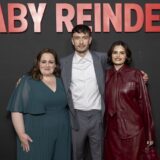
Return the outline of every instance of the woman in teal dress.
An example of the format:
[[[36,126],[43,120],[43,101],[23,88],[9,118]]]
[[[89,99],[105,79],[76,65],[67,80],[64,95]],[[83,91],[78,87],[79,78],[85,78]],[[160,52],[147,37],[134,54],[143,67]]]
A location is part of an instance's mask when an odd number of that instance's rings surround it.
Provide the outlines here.
[[[62,82],[60,78],[60,70],[57,55],[54,50],[48,49],[44,49],[38,54],[35,65],[32,68],[27,75],[22,76],[22,77],[17,84],[12,94],[7,108],[11,113],[12,120],[15,130],[17,134],[17,160],[71,160],[71,138],[69,118],[67,104],[67,99]]]

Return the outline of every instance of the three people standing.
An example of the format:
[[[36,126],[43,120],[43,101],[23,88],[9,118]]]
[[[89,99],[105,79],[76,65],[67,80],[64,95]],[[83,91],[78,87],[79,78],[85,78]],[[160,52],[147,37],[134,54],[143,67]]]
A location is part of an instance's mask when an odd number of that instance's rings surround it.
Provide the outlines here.
[[[35,156],[35,159],[42,160],[36,157],[37,155],[36,149],[41,149],[39,142],[46,145],[51,144],[48,149],[41,152],[51,156],[47,159],[44,155],[44,160],[70,160],[70,145],[71,141],[70,136],[70,130],[68,118],[68,111],[66,107],[67,103],[66,100],[68,100],[72,137],[73,160],[83,160],[85,156],[84,148],[88,140],[92,160],[103,160],[103,145],[104,141],[103,128],[103,121],[105,110],[104,96],[105,88],[105,71],[107,68],[106,54],[93,51],[90,50],[90,46],[92,41],[91,31],[89,27],[85,25],[78,25],[73,28],[71,40],[75,51],[71,54],[61,60],[61,76],[64,84],[64,89],[61,81],[55,74],[59,65],[55,55],[52,56],[50,51],[37,57],[37,62],[35,67],[31,70],[30,75],[22,78],[12,96],[8,107],[12,114],[13,123],[19,137],[18,147],[19,157],[24,157],[25,154]],[[14,112],[18,112],[24,119],[24,123],[22,123],[22,132],[20,132],[14,119]],[[25,142],[33,141],[30,146],[25,144],[19,133],[24,133],[27,130],[30,135]],[[42,130],[41,120],[44,125],[44,128],[49,125],[51,132],[49,133],[46,127],[46,136]],[[109,97],[106,93],[106,104],[110,102],[115,97]],[[21,142],[23,149],[28,153],[22,153],[20,146]],[[33,73],[37,71],[40,74],[39,78]],[[33,144],[38,145],[32,151]],[[132,82],[130,86],[134,88],[135,84]],[[35,123],[39,127],[35,127],[31,123]],[[152,139],[148,139],[148,143],[151,144]],[[37,138],[42,139],[38,142],[35,142]],[[45,63],[51,64],[47,68]],[[39,133],[43,134],[41,138],[39,137]],[[49,72],[49,77],[44,75]],[[138,132],[137,127],[134,131],[132,132]],[[61,153],[62,149],[66,154]],[[140,72],[136,72],[140,77]],[[112,89],[116,91],[116,86]],[[16,103],[17,98],[20,102]],[[106,85],[107,89],[109,87],[107,83]],[[20,103],[20,108],[18,111],[19,106],[18,103]],[[110,125],[107,120],[107,125],[110,126]],[[26,130],[24,128],[24,124],[26,125]],[[48,58],[44,58],[45,54]],[[144,77],[141,77],[142,82]],[[27,88],[24,90],[20,88]],[[66,96],[65,95],[64,90],[65,88]],[[63,132],[63,127],[65,124],[64,130]],[[61,151],[58,149],[62,147]],[[43,69],[43,63],[45,66]],[[104,144],[108,144],[109,141]],[[64,158],[58,158],[62,156]],[[111,159],[107,159],[112,160],[112,156]],[[27,101],[26,97],[27,94]]]

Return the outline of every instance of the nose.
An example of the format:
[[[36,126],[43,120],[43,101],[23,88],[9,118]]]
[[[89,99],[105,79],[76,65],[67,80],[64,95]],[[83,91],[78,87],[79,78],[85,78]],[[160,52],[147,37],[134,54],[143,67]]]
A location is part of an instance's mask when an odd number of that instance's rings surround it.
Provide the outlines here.
[[[83,44],[83,38],[80,38],[80,44]]]
[[[47,68],[49,65],[48,61],[46,64]]]
[[[117,57],[120,57],[120,52],[117,52],[116,56],[117,54]]]

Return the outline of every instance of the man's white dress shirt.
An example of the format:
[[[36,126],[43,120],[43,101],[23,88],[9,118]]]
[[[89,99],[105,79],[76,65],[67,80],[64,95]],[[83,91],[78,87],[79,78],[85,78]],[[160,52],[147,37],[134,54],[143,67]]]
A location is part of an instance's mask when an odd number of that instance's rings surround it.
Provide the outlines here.
[[[101,110],[101,96],[99,92],[97,81],[94,68],[93,60],[90,52],[88,51],[84,57],[80,57],[75,51],[75,53],[73,57],[72,66],[72,75],[70,88],[71,90],[74,107],[76,109],[80,110],[87,111],[95,109],[97,110]]]

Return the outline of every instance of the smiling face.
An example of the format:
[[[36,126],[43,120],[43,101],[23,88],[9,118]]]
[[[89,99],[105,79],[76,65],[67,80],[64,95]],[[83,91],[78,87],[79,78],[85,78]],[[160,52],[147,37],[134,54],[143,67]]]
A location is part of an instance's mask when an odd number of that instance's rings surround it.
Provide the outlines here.
[[[77,50],[77,53],[81,56],[85,55],[86,51],[88,50],[92,40],[92,37],[87,33],[80,32],[82,33],[80,33],[77,32],[73,33],[72,39],[72,43],[75,49],[76,52]]]
[[[41,55],[41,57],[39,63],[39,69],[43,77],[44,76],[49,76],[53,75],[53,73],[56,67],[55,57],[53,56],[54,55],[48,52],[44,53]]]
[[[127,58],[127,55],[124,47],[120,45],[116,45],[118,46],[115,46],[112,52],[111,59],[112,57],[112,63],[117,66],[122,66],[125,62]]]

